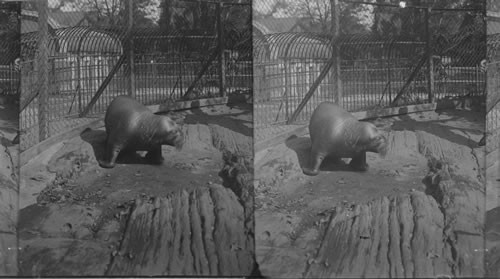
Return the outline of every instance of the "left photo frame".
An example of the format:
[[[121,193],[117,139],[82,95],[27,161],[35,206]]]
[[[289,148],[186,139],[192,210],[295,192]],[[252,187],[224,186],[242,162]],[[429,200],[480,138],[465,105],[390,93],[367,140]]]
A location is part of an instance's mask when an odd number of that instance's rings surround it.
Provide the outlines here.
[[[18,251],[17,232],[18,202],[18,178],[19,138],[18,134],[19,122],[19,97],[20,75],[19,69],[20,35],[20,6],[19,2],[6,2],[0,1],[0,114],[0,139],[1,143],[0,162],[0,276],[16,276],[18,271],[17,259]]]
[[[59,1],[37,0],[22,3],[20,135],[19,275],[43,277],[64,276],[252,276],[257,271],[254,251],[253,198],[252,21],[250,1],[102,1]]]

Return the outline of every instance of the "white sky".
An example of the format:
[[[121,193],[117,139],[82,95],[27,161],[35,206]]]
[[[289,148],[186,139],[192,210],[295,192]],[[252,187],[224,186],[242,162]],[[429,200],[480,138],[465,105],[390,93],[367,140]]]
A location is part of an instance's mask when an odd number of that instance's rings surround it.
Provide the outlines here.
[[[145,13],[147,18],[151,19],[153,22],[157,22],[159,20],[160,14],[160,0],[152,0],[154,1],[150,1],[149,5],[141,5],[139,8],[143,10]],[[61,11],[67,12],[72,11],[77,11],[79,10],[76,4],[74,3],[70,3],[66,2],[65,5],[61,7]],[[62,0],[48,0],[48,3],[49,7],[55,7],[59,5]]]
[[[58,5],[60,2],[60,0],[48,0],[48,3],[49,7],[53,7]]]
[[[272,7],[277,1],[278,0],[255,0],[251,1],[253,2],[252,6],[254,10],[259,12],[265,14],[271,11]],[[282,12],[277,12],[277,13],[273,15],[276,17],[286,17],[287,15]],[[288,0],[286,1],[292,3],[295,1],[293,0]]]
[[[253,8],[254,10],[265,14],[271,11],[272,7],[278,0],[253,0]],[[367,12],[362,12],[356,15],[360,20],[360,22],[366,26],[371,26],[373,23],[374,18],[373,13],[373,7],[370,7]],[[285,17],[287,16],[283,11],[279,11],[273,16],[276,17]],[[289,3],[293,3],[296,1],[294,0],[285,0]]]
[[[270,6],[276,2],[276,0],[255,0],[251,1],[253,2],[252,6],[254,10],[264,13],[268,12],[270,10]]]

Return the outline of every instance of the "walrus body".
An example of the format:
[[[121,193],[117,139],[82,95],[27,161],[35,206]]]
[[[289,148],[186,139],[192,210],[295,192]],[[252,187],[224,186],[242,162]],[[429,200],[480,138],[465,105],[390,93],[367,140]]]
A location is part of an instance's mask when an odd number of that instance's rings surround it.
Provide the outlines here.
[[[334,103],[327,102],[323,102],[316,108],[311,117],[309,127],[311,142],[311,150],[309,166],[302,169],[305,175],[317,175],[321,164],[326,157],[338,159],[343,158],[352,158],[349,164],[352,168],[362,171],[367,170],[368,166],[366,162],[366,152],[370,152],[379,153],[385,155],[387,151],[387,142],[381,131],[378,130],[376,126],[371,123],[358,121],[353,115]]]
[[[124,150],[135,151],[148,151],[146,158],[156,164],[161,164],[163,161],[161,150],[161,146],[165,144],[181,148],[184,140],[184,136],[181,127],[170,118],[166,116],[153,114],[152,111],[132,98],[127,96],[117,96],[110,104],[107,109],[105,117],[105,128],[107,133],[105,159],[99,163],[101,167],[108,168],[114,167],[117,158],[120,152]]]

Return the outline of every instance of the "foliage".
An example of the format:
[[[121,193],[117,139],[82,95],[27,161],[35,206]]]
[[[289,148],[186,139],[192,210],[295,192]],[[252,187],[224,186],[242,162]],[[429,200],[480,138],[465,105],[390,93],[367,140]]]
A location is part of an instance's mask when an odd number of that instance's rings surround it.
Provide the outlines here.
[[[500,2],[497,0],[487,0],[486,7],[487,10],[490,11],[496,12],[500,12]]]
[[[412,41],[425,41],[425,20],[423,10],[419,9],[410,9],[408,8],[404,9],[397,7],[374,6],[374,22],[372,28],[373,33],[378,37],[387,39],[392,38],[397,38],[401,40]],[[411,0],[406,2],[408,6],[421,6],[421,0]],[[384,1],[378,0],[379,3],[384,3]]]
[[[114,28],[126,26],[127,14],[125,8],[128,0],[55,0],[50,2],[49,11],[53,12],[64,11],[79,11],[84,12],[91,25],[99,27]],[[160,0],[133,0],[133,8],[134,26],[138,28],[144,28],[156,26],[159,18],[159,12]],[[38,10],[34,2],[23,2],[23,9],[32,10]]]
[[[311,21],[309,31],[318,32],[324,34],[331,34],[331,20],[332,16],[330,0],[280,0],[276,1],[258,0],[259,4],[264,8],[258,9],[254,9],[254,18],[277,17],[296,17],[310,19]],[[365,33],[368,31],[368,27],[370,20],[370,7],[363,5],[358,5],[339,2],[340,9],[339,28],[341,34]],[[269,4],[266,7],[264,1]]]
[[[0,3],[0,64],[4,65],[12,63],[19,55],[20,47],[19,48],[20,32],[20,27],[18,14],[19,12],[19,5],[15,3]]]
[[[216,14],[216,5],[203,1],[194,2],[178,0],[162,1],[162,12],[159,23],[163,30],[170,32],[175,31],[177,32],[210,35],[216,34],[217,30],[216,21],[217,21]]]
[[[455,9],[448,11],[431,11],[429,15],[429,29],[433,54],[435,55],[452,57],[453,63],[458,66],[470,66],[477,65],[485,56],[486,47],[485,42],[485,23],[483,15],[485,2],[474,0],[454,0],[438,1],[408,0],[408,6],[430,7],[433,9]],[[379,6],[375,8],[375,18],[373,28],[373,33],[378,37],[382,39],[396,39],[406,41],[417,41],[426,42],[425,17],[425,9],[405,9]],[[459,9],[475,9],[478,11],[460,11]],[[380,3],[385,1],[378,0]]]
[[[477,9],[477,12],[446,12],[434,13],[431,18],[431,23],[430,25],[433,43],[433,52],[438,55],[448,56],[454,58],[454,64],[458,66],[474,66],[479,64],[481,60],[485,58],[486,54],[486,23],[484,17],[485,1],[480,1],[467,0],[462,2],[460,6],[456,6],[452,8],[468,8]]]
[[[246,6],[229,6],[223,10],[222,21],[224,25],[224,42],[225,48],[239,51],[241,53],[245,53],[247,57],[243,58],[247,60],[251,59],[252,33],[252,28],[251,5]]]

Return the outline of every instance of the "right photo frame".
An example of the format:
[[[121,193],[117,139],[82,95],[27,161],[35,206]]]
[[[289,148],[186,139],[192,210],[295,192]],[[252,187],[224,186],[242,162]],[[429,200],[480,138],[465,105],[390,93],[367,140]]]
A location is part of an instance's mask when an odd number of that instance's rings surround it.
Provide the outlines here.
[[[153,276],[253,278],[500,278],[500,0],[243,0],[0,0],[0,140],[3,147],[0,173],[0,277]]]
[[[487,81],[486,128],[487,126],[486,141],[486,194],[487,198],[486,205],[485,234],[486,247],[485,268],[485,273],[487,277],[495,278],[500,276],[500,215],[499,192],[500,181],[499,146],[500,126],[500,59],[499,55],[500,43],[500,5],[497,1],[487,0],[487,45],[488,49],[487,64],[487,70],[488,76]]]
[[[495,249],[495,224],[499,217],[489,218],[497,205],[498,171],[498,137],[494,138],[495,118],[488,102],[495,96],[492,79],[499,80],[495,73],[486,72],[492,67],[490,21],[489,11],[492,1],[366,1],[335,0],[295,1],[255,0],[253,4],[255,183],[255,233],[256,260],[262,276],[286,278],[413,278],[498,277],[498,254]],[[488,131],[484,120],[488,110]],[[488,221],[484,231],[486,212]]]

